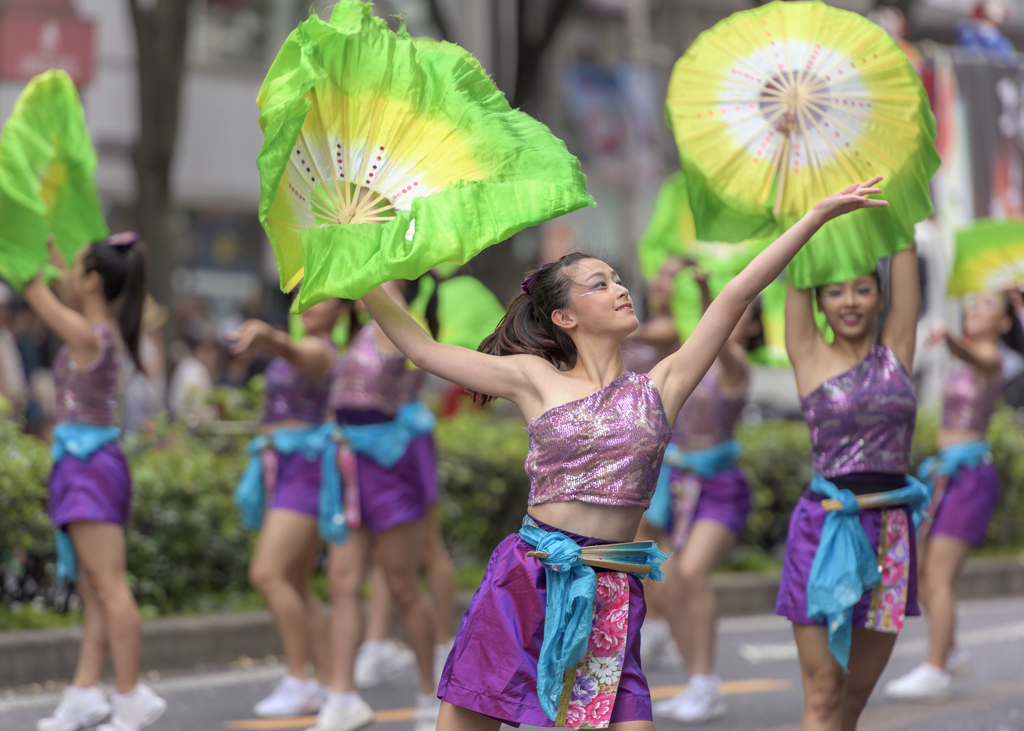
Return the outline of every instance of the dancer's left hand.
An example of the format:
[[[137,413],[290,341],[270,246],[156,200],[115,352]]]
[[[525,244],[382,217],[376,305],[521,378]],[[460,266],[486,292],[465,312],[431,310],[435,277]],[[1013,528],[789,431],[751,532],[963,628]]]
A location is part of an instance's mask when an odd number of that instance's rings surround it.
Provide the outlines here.
[[[820,217],[822,224],[837,217],[860,209],[874,207],[886,207],[890,204],[885,200],[866,198],[870,195],[881,193],[881,189],[875,186],[882,180],[882,176],[876,176],[862,183],[854,183],[838,193],[832,195],[816,204],[812,210]]]
[[[260,320],[251,319],[243,323],[237,331],[226,335],[226,339],[232,343],[230,351],[232,355],[239,355],[259,345],[260,341],[273,335],[274,329],[266,323]]]

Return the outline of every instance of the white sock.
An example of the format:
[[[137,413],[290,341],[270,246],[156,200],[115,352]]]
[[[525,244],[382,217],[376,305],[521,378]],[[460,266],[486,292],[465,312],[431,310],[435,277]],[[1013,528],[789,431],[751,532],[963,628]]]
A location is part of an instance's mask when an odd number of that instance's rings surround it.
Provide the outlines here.
[[[343,706],[358,700],[360,699],[360,695],[357,690],[345,693],[339,693],[334,691],[330,691],[328,699],[328,703],[335,706]]]

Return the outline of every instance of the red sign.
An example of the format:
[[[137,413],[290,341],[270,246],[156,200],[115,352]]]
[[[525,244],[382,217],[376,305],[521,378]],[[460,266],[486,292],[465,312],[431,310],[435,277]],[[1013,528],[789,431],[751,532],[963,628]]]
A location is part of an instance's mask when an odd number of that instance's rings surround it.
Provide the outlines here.
[[[38,14],[8,11],[0,17],[0,78],[20,80],[26,80],[49,69],[61,69],[67,72],[78,86],[87,84],[92,78],[94,68],[93,47],[93,27],[91,23],[77,19],[72,15]]]

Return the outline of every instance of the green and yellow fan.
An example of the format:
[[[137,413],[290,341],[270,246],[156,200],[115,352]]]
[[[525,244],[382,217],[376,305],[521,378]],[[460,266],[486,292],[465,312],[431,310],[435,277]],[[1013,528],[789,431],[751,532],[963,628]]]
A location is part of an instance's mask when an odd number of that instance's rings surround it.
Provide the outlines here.
[[[300,310],[329,297],[357,298],[389,279],[415,279],[442,262],[464,263],[477,253],[524,228],[591,204],[578,161],[544,125],[511,107],[475,59],[457,45],[391,32],[383,20],[371,16],[371,5],[357,0],[344,0],[335,6],[329,23],[312,16],[289,35],[267,75],[257,98],[265,141],[257,161],[261,176],[260,218],[275,252],[284,291],[304,282],[296,302]]]
[[[479,280],[469,275],[456,273],[458,268],[451,265],[442,265],[420,278],[418,294],[409,304],[409,312],[423,324],[435,317],[438,328],[436,340],[442,343],[456,345],[475,350],[486,337],[493,333],[505,313],[505,309],[495,295]],[[434,310],[429,316],[428,310]]]
[[[19,291],[39,273],[48,260],[47,241],[50,235],[70,263],[81,245],[106,238],[109,232],[104,219],[94,180],[97,161],[85,122],[83,109],[73,82],[64,71],[51,70],[32,78],[19,97],[0,135],[0,277]]]
[[[984,219],[957,233],[955,258],[947,292],[952,296],[995,290],[1024,287],[1024,220],[992,220]]]
[[[648,279],[654,278],[666,260],[671,256],[687,256],[688,249],[697,241],[693,212],[690,207],[686,179],[683,171],[676,171],[661,184],[651,217],[643,233],[638,241],[638,254],[642,275]]]
[[[914,224],[932,214],[929,180],[940,163],[935,147],[935,123],[924,88],[902,50],[883,29],[858,14],[830,7],[821,2],[777,2],[738,12],[701,34],[675,65],[667,94],[667,113],[679,150],[699,239],[734,242],[765,236],[793,225],[820,200],[856,182],[881,174],[883,195],[891,207],[859,211],[825,225],[786,270],[790,282],[800,288],[849,279],[873,271],[878,259],[912,244]]]

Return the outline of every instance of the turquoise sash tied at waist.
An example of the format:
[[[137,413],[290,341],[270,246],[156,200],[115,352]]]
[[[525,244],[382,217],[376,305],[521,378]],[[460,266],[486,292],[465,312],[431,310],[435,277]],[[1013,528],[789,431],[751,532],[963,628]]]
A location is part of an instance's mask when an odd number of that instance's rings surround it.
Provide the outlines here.
[[[952,445],[941,449],[936,456],[929,457],[922,461],[917,472],[917,477],[926,484],[929,488],[933,488],[933,481],[935,476],[951,477],[961,468],[973,469],[984,463],[991,463],[991,444],[985,439]]]
[[[683,453],[676,444],[670,444],[666,450],[659,475],[656,489],[649,508],[645,513],[645,519],[653,526],[662,530],[667,529],[672,508],[671,481],[671,473],[674,468],[692,473],[705,480],[717,474],[735,468],[737,459],[742,452],[742,444],[737,440],[733,439],[702,450]]]

